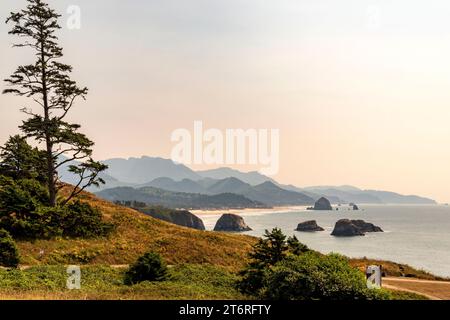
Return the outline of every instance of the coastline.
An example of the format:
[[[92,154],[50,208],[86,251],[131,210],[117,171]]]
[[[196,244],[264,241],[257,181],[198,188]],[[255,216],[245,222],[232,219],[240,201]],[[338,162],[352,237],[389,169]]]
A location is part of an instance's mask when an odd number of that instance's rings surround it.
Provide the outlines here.
[[[232,209],[218,209],[196,210],[190,210],[191,213],[198,216],[218,215],[225,214],[243,214],[247,215],[252,214],[278,213],[284,212],[305,211],[308,206],[278,206],[280,207],[266,208],[254,208]]]

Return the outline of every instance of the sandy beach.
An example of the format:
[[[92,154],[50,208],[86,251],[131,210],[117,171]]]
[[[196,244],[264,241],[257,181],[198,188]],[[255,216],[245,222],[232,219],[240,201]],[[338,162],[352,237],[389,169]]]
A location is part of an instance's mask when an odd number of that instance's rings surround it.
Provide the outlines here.
[[[279,206],[281,207],[265,208],[255,208],[233,209],[227,209],[205,210],[190,210],[190,212],[194,214],[199,216],[216,215],[228,213],[231,214],[258,214],[267,213],[288,212],[301,211],[306,210],[307,206]]]

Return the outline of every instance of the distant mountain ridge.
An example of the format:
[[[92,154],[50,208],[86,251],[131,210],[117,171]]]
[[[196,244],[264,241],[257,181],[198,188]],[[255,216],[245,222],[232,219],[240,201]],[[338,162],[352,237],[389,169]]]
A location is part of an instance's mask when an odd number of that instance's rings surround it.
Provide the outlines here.
[[[109,175],[123,182],[133,184],[144,184],[157,178],[164,177],[168,177],[178,181],[185,179],[198,180],[202,178],[198,174],[186,166],[181,164],[177,164],[170,160],[161,158],[155,158],[144,156],[140,158],[134,158],[124,159],[118,158],[101,161],[105,164],[109,166],[108,170],[105,172]]]
[[[400,204],[435,204],[435,200],[413,195],[403,195],[393,192],[373,190],[363,190],[356,187],[347,185],[339,186],[317,186],[302,188],[291,185],[280,184],[274,180],[257,172],[242,172],[229,168],[221,168],[196,172],[184,165],[175,163],[169,159],[145,157],[124,159],[117,158],[102,161],[109,166],[107,171],[101,174],[106,183],[99,189],[89,188],[91,192],[119,187],[131,187],[135,188],[150,187],[175,192],[209,195],[214,195],[222,193],[234,193],[255,201],[260,201],[272,206],[279,205],[297,205],[310,204],[321,197],[325,197],[335,204],[352,202],[362,204],[381,204],[385,203]],[[75,183],[75,177],[67,172],[67,166],[60,171],[61,180],[68,183]]]
[[[244,173],[234,169],[228,168],[220,168],[216,169],[202,171],[198,171],[197,174],[204,178],[209,178],[217,180],[222,180],[226,178],[230,178],[231,177],[239,179],[241,181],[254,186],[261,184],[267,181],[271,182],[276,183],[276,181],[255,171],[249,172]]]
[[[201,183],[186,179],[179,182],[166,178],[158,178],[147,184],[149,186],[175,192],[192,192],[210,195],[215,195],[227,193],[231,193],[241,195],[251,200],[263,203],[269,206],[292,205],[310,205],[314,203],[314,199],[300,192],[289,191],[281,188],[277,185],[269,181],[263,183],[256,186],[251,185],[231,176],[230,178],[219,180],[212,184],[202,185]]]
[[[326,197],[337,197],[347,203],[351,202],[363,204],[436,204],[435,200],[414,195],[402,195],[394,192],[371,190],[363,190],[355,187],[347,186],[333,187],[328,186],[324,187],[310,187],[303,189],[310,192],[323,194]]]
[[[96,195],[111,202],[120,201],[131,201],[142,202],[148,205],[154,205],[177,209],[223,209],[262,208],[268,207],[261,203],[249,199],[241,195],[226,193],[215,195],[210,195],[187,193],[175,192],[149,187],[138,188],[124,187],[118,187],[99,191]]]

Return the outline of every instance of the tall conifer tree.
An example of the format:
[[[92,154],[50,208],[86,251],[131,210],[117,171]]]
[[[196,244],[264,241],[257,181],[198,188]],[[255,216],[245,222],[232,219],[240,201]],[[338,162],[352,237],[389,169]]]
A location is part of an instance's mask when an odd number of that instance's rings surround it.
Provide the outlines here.
[[[87,87],[80,87],[70,77],[72,66],[59,62],[63,55],[63,50],[58,44],[58,38],[55,33],[61,28],[58,23],[59,15],[45,3],[40,0],[28,0],[28,6],[19,12],[11,13],[5,22],[14,25],[8,34],[16,36],[21,40],[13,47],[28,48],[34,52],[35,60],[32,64],[20,66],[15,71],[6,81],[11,86],[2,93],[28,97],[36,103],[36,108],[26,107],[20,110],[29,116],[20,127],[26,137],[34,139],[44,147],[46,162],[46,180],[49,196],[48,206],[56,206],[58,202],[58,193],[62,187],[58,179],[58,169],[68,165],[71,172],[79,177],[79,181],[68,196],[60,200],[60,204],[64,205],[88,186],[97,185],[105,182],[99,177],[99,173],[108,167],[92,159],[92,148],[94,144],[91,140],[79,131],[80,125],[67,122],[66,117],[77,99],[85,99],[88,92]]]

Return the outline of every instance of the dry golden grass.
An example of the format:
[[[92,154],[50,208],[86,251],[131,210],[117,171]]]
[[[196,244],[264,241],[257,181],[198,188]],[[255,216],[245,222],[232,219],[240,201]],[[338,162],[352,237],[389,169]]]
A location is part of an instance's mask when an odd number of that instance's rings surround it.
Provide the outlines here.
[[[249,250],[256,239],[248,236],[202,231],[181,227],[155,219],[133,210],[99,199],[90,193],[83,193],[80,199],[88,202],[102,212],[105,220],[113,222],[117,228],[110,237],[94,239],[61,239],[29,241],[22,241],[18,242],[21,258],[21,263],[25,265],[82,264],[124,265],[132,263],[145,252],[152,250],[160,253],[169,264],[189,263],[200,264],[209,264],[226,267],[230,270],[239,270],[244,264]]]
[[[435,299],[450,300],[450,282],[442,281],[436,281],[412,279],[400,278],[387,278],[383,280],[383,284],[399,290],[405,290],[411,292],[419,293],[426,296],[431,299]]]
[[[351,259],[350,262],[351,265],[358,268],[362,271],[364,271],[368,265],[381,265],[383,270],[384,276],[393,277],[400,277],[415,278],[427,280],[449,280],[434,275],[422,270],[418,270],[408,265],[396,263],[395,262],[378,260],[365,258],[360,259]]]

